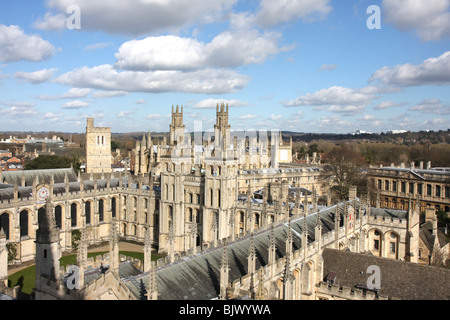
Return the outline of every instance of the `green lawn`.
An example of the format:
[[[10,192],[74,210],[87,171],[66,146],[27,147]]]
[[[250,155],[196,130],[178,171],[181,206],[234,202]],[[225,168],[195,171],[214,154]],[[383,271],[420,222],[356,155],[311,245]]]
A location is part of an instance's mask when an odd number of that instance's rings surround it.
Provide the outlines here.
[[[17,285],[22,285],[22,292],[27,294],[31,294],[35,286],[35,274],[36,270],[35,265],[29,267],[19,271],[9,276],[8,278],[10,282],[10,287],[13,287]],[[76,254],[72,255],[63,256],[60,260],[60,265],[63,266],[72,265],[76,264]],[[138,252],[120,251],[120,254],[142,260],[144,259],[144,253]],[[104,254],[108,252],[96,252],[92,253],[88,253],[88,257],[95,257]],[[152,260],[156,260],[162,257],[158,255],[152,255]]]

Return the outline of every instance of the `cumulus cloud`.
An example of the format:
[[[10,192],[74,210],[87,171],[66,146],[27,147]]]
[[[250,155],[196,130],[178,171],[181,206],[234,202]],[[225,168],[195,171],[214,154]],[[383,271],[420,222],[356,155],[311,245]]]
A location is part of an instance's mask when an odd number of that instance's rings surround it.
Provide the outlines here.
[[[178,92],[218,94],[231,92],[242,89],[248,82],[248,78],[233,71],[220,69],[206,69],[189,72],[173,71],[151,71],[147,72],[133,71],[124,71],[120,72],[116,70],[110,65],[102,65],[91,68],[84,67],[70,71],[58,77],[55,82],[82,88],[93,88],[108,91],[147,92],[157,93],[162,92]]]
[[[404,103],[396,103],[392,101],[384,101],[378,104],[378,105],[373,108],[376,110],[382,110],[404,105]]]
[[[251,114],[245,114],[247,115],[242,115],[237,118],[240,120],[248,120],[255,119],[256,117],[255,115]]]
[[[172,35],[146,38],[141,40],[134,40],[126,42],[120,47],[116,56],[117,60],[115,67],[126,70],[190,70],[211,67],[227,68],[264,62],[269,56],[277,54],[280,50],[278,46],[279,33],[269,33],[261,34],[255,30],[241,30],[238,32],[226,31],[218,35],[209,43],[204,43],[192,38],[184,38]]]
[[[276,1],[270,0],[262,0],[260,4],[259,10],[256,15],[255,21],[264,26],[273,26],[285,22],[301,19],[306,22],[321,20],[327,17],[332,9],[329,5],[330,0],[280,0]]]
[[[323,64],[320,70],[321,71],[331,71],[336,69],[338,67],[335,65]]]
[[[450,105],[442,103],[441,100],[437,99],[429,99],[409,108],[408,110],[413,111],[417,111],[425,113],[430,113],[434,114],[443,115],[450,114]]]
[[[0,25],[0,61],[5,62],[14,62],[23,60],[36,62],[45,60],[53,56],[56,51],[55,47],[47,41],[42,39],[40,35],[31,35],[25,34],[23,30],[18,26],[12,25],[10,26]]]
[[[81,16],[81,29],[91,31],[104,31],[110,33],[140,35],[170,30],[177,30],[195,23],[209,23],[217,20],[235,4],[237,0],[193,0],[189,1],[179,0],[146,1],[138,0],[98,0],[94,1],[88,0],[50,0],[45,3],[49,10],[43,18],[39,18],[33,25],[37,28],[47,30],[60,30],[66,28],[66,22],[68,17],[67,8],[72,5],[80,6]]]
[[[386,66],[374,72],[369,81],[374,81],[378,80],[386,84],[404,86],[436,85],[446,85],[450,84],[450,51],[448,51],[436,58],[430,58],[425,60],[422,64],[416,65],[409,64],[409,63],[392,67],[388,67]]]
[[[354,89],[337,86],[334,86],[329,88],[320,90],[314,93],[310,93],[291,101],[282,102],[285,107],[306,106],[329,106],[335,111],[342,110],[342,108],[347,107],[358,106],[365,105],[375,98],[375,93],[377,93],[379,89],[375,87],[368,86],[361,89]]]
[[[92,94],[92,97],[95,98],[108,98],[119,97],[129,95],[129,93],[125,91],[119,90],[117,91],[97,91]]]
[[[15,73],[14,76],[15,78],[23,80],[30,83],[35,84],[42,83],[47,81],[52,77],[54,73],[57,69],[56,68],[53,68],[49,69],[44,69],[32,72],[27,73],[27,72],[20,71]]]
[[[231,108],[240,107],[244,107],[250,105],[246,102],[245,102],[237,100],[217,99],[206,99],[199,102],[192,107],[194,109],[215,109],[217,105],[223,105],[221,104],[227,105]]]
[[[84,101],[74,100],[76,101],[72,101],[65,103],[62,107],[62,109],[81,109],[89,107],[89,103]]]
[[[72,99],[76,99],[83,98],[87,97],[90,93],[92,89],[86,88],[82,89],[78,88],[71,88],[66,92],[62,94],[58,95],[43,95],[36,97],[37,99],[44,100],[53,100]]]
[[[420,38],[425,41],[438,40],[450,36],[450,0],[383,0],[382,4],[383,10],[383,16],[385,21],[392,24],[397,28],[404,31],[410,31],[415,30]]]
[[[126,111],[122,111],[117,114],[116,113],[116,117],[121,118],[129,118],[130,114],[131,115],[135,113],[133,111],[129,111],[130,110]]]

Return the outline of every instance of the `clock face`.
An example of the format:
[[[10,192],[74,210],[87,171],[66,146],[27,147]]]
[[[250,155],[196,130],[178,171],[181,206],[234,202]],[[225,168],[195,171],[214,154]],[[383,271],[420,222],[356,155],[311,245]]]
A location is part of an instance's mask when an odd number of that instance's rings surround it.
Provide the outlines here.
[[[49,194],[49,190],[47,188],[43,187],[38,190],[38,198],[41,200],[46,200],[48,198]]]

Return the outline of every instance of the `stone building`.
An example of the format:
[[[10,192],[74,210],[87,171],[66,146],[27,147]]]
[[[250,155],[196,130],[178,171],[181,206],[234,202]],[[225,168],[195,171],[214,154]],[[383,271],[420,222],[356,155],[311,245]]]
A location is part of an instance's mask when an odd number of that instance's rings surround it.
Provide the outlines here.
[[[1,244],[12,243],[19,247],[15,262],[22,262],[34,259],[38,263],[34,298],[39,299],[234,299],[320,299],[336,297],[336,288],[330,296],[322,283],[329,276],[324,273],[326,248],[416,264],[419,258],[420,242],[419,212],[410,198],[403,209],[373,207],[370,203],[357,198],[355,189],[351,190],[350,202],[323,206],[318,204],[319,196],[327,193],[317,183],[320,166],[281,165],[278,152],[280,145],[279,133],[272,133],[270,141],[263,134],[239,137],[231,134],[228,118],[228,107],[218,105],[214,136],[206,136],[206,141],[191,141],[191,135],[184,132],[183,109],[173,108],[169,141],[154,145],[150,133],[135,145],[135,173],[108,172],[105,166],[109,143],[108,130],[93,128],[93,119],[88,119],[86,140],[90,140],[91,174],[75,176],[69,172],[36,172],[1,180],[0,195],[0,226],[4,234]],[[77,254],[78,285],[71,290],[68,286],[73,278],[73,270],[61,268],[58,262],[62,252],[71,251],[74,232],[82,234]],[[144,262],[136,264],[118,255],[118,238],[143,243],[145,253]],[[109,242],[110,249],[108,254],[93,261],[87,258],[87,246]],[[380,299],[380,296],[350,288],[340,298]],[[152,248],[166,256],[155,263],[149,262]],[[0,275],[4,273],[6,261],[1,260]],[[397,297],[387,292],[387,298]]]
[[[450,168],[433,168],[430,161],[425,165],[421,162],[418,168],[412,163],[408,168],[403,164],[398,167],[392,165],[388,167],[371,168],[368,172],[367,176],[368,180],[368,185],[371,190],[371,201],[372,205],[388,208],[400,209],[404,210],[407,206],[409,198],[413,198],[413,205],[416,205],[416,199],[418,199],[420,206],[420,210],[423,214],[426,208],[431,207],[437,211],[442,210],[446,212],[450,212]]]
[[[112,160],[111,149],[111,129],[107,127],[94,127],[94,118],[87,118],[86,135],[86,173],[107,173],[111,172],[111,164]]]

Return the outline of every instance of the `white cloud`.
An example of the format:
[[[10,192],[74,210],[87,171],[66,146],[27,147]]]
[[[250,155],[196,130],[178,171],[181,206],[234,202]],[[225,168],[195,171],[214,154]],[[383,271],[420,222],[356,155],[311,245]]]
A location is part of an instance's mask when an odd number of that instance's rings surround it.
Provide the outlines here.
[[[250,105],[246,102],[245,102],[237,100],[217,99],[206,99],[199,102],[192,107],[194,109],[215,109],[219,104],[219,106],[223,104],[227,105],[231,108],[240,107],[244,107]]]
[[[64,109],[80,109],[89,107],[89,103],[84,101],[74,100],[76,101],[71,101],[66,103],[61,107]]]
[[[121,118],[127,118],[131,115],[135,113],[132,111],[122,111],[120,112],[117,114],[116,113],[116,117]]]
[[[306,22],[325,19],[331,11],[332,9],[329,5],[330,0],[279,0],[275,1],[271,0],[262,0],[260,4],[259,11],[257,12],[255,20],[260,24],[264,26],[273,26],[285,22],[301,19]]]
[[[34,26],[45,30],[60,30],[66,28],[66,21],[69,16],[66,11],[69,6],[74,4],[80,7],[81,15],[81,29],[91,31],[104,31],[110,33],[141,35],[170,30],[175,31],[195,23],[207,23],[218,21],[224,13],[234,5],[237,0],[218,0],[214,1],[206,0],[162,0],[158,1],[138,0],[98,0],[94,1],[88,0],[49,0],[45,3],[49,10],[44,17],[37,20]]]
[[[320,69],[320,71],[331,71],[336,69],[338,67],[335,65],[324,64]]]
[[[53,100],[72,99],[76,99],[83,98],[87,97],[90,93],[92,89],[84,88],[85,89],[77,88],[71,88],[66,92],[62,94],[58,95],[43,95],[36,97],[37,99],[44,100]]]
[[[136,102],[136,104],[144,104],[147,102],[143,99],[138,99]]]
[[[232,92],[242,89],[248,82],[248,78],[233,71],[218,69],[207,69],[189,72],[171,71],[140,72],[128,71],[119,72],[110,65],[101,65],[92,68],[84,67],[66,73],[55,79],[56,82],[77,87],[84,87],[110,91],[124,90],[130,92],[178,92],[218,94]]]
[[[430,99],[422,102],[414,106],[409,108],[408,110],[413,111],[419,111],[425,113],[430,113],[434,114],[443,115],[450,114],[450,105],[448,104],[444,104],[438,99]]]
[[[248,120],[255,119],[256,117],[255,115],[251,114],[245,114],[247,115],[242,115],[237,118],[240,120]]]
[[[270,117],[271,120],[276,121],[280,120],[282,117],[282,115],[278,115],[272,114]]]
[[[86,46],[84,48],[85,51],[89,51],[101,49],[109,46],[114,44],[111,42],[99,42],[94,44]]]
[[[373,108],[377,110],[382,110],[392,108],[398,106],[404,105],[404,103],[396,103],[392,101],[384,101],[378,104],[378,105]]]
[[[445,85],[450,84],[450,51],[448,51],[436,58],[430,58],[425,60],[422,64],[416,65],[409,64],[398,65],[394,67],[388,67],[386,66],[378,70],[371,76],[370,81],[378,80],[386,84],[405,86],[436,85]]]
[[[52,77],[54,73],[57,69],[56,68],[53,68],[49,69],[44,69],[32,72],[27,73],[27,72],[20,71],[15,73],[14,76],[15,78],[24,80],[31,83],[35,84],[42,83],[48,80]]]
[[[124,43],[119,49],[116,55],[117,61],[114,66],[120,69],[140,71],[155,70],[189,70],[212,67],[226,68],[244,65],[262,63],[270,56],[279,53],[278,43],[279,33],[267,33],[261,34],[255,30],[240,30],[238,31],[226,31],[218,35],[209,43],[203,43],[195,39],[170,35],[166,36],[150,37],[140,40],[132,40]]]
[[[56,50],[54,46],[47,41],[42,39],[40,35],[27,35],[20,27],[13,25],[9,26],[1,25],[0,23],[0,61],[5,62],[14,62],[23,60],[36,62],[45,60],[53,56]]]
[[[310,93],[291,101],[282,102],[285,107],[306,106],[330,106],[331,110],[336,112],[346,107],[353,108],[356,106],[360,108],[368,103],[375,98],[375,93],[377,93],[379,89],[371,86],[360,89],[352,89],[338,86],[334,86],[329,88],[320,90],[312,94]]]
[[[405,31],[415,30],[421,39],[425,41],[437,40],[450,36],[450,0],[383,0],[382,4],[383,10],[383,16],[385,21],[392,24],[399,29]]]
[[[92,94],[92,97],[95,98],[110,98],[124,96],[129,94],[128,92],[119,90],[120,91],[97,91]]]
[[[145,119],[148,120],[157,120],[161,119],[161,115],[159,114],[150,114],[146,116]]]

